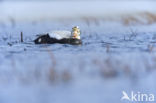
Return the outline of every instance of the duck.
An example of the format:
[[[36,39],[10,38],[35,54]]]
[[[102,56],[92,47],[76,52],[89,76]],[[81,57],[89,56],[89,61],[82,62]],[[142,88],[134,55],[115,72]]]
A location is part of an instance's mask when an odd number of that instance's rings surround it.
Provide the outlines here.
[[[80,36],[80,28],[78,26],[74,26],[71,31],[65,31],[67,30],[59,31],[53,31],[48,33],[42,34],[34,40],[35,44],[52,44],[56,43],[65,44],[77,45],[81,45],[82,43]]]

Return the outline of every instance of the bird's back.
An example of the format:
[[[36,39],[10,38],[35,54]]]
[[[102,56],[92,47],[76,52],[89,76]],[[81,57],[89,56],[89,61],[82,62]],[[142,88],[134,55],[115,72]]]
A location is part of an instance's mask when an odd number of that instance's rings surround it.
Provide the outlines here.
[[[69,31],[51,31],[53,32],[49,32],[49,35],[51,38],[55,38],[59,40],[65,38],[70,38],[71,36],[71,32]]]

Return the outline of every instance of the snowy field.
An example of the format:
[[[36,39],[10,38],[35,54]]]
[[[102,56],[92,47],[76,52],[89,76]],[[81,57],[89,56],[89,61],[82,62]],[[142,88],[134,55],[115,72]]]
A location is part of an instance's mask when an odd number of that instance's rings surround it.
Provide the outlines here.
[[[133,103],[128,101],[121,101],[122,91],[129,93],[132,91],[144,93],[152,93],[156,96],[156,81],[155,83],[156,74],[156,17],[155,13],[156,9],[156,2],[127,2],[96,2],[97,9],[91,9],[94,3],[85,8],[86,2],[76,2],[77,6],[70,7],[75,9],[65,8],[75,4],[75,2],[42,2],[44,3],[38,2],[6,2],[0,3],[0,11],[3,15],[0,18],[0,98],[0,103]],[[76,46],[64,44],[42,45],[35,45],[33,42],[37,34],[44,33],[53,30],[70,30],[74,25],[79,25],[81,32],[81,37],[84,45]],[[24,40],[23,44],[20,41],[20,33],[23,32]],[[57,7],[58,3],[63,8],[57,9]],[[63,9],[65,14],[60,14]],[[122,7],[128,8],[124,10]],[[140,103],[148,103],[144,101]],[[111,8],[114,7],[116,11]],[[81,4],[81,8],[77,8],[80,6]],[[45,6],[48,8],[43,8]]]

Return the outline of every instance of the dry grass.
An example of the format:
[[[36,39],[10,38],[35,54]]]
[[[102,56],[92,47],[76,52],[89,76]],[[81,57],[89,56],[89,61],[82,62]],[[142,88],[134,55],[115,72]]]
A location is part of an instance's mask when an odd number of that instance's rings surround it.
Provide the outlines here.
[[[124,25],[137,24],[137,23],[142,24],[142,22],[136,18],[132,16],[130,16],[122,18],[122,21]]]
[[[147,24],[151,24],[156,23],[156,14],[155,14],[148,12],[142,12],[144,13],[140,13],[130,16],[131,15],[123,17],[121,20],[122,21],[124,25],[138,24],[145,24],[143,25]]]
[[[106,52],[109,53],[110,51],[110,45],[108,43],[106,46]]]
[[[88,25],[86,26],[91,26],[92,24],[98,26],[100,25],[100,20],[99,22],[100,19],[93,17],[84,17],[80,19],[82,20]]]
[[[124,35],[123,40],[126,41],[130,41],[134,40],[137,36],[138,35],[137,30],[132,30],[134,29],[130,28],[130,35],[126,35],[128,34]]]
[[[119,67],[114,67],[113,63],[109,57],[108,59],[106,59],[103,61],[101,61],[97,59],[96,59],[92,62],[99,68],[99,72],[102,77],[109,78],[116,77],[118,75],[117,68]]]
[[[67,70],[64,70],[61,75],[62,79],[62,81],[67,82],[71,81],[72,77],[71,73]]]
[[[55,58],[53,54],[51,54],[53,52],[50,52],[51,57],[52,61],[52,63],[51,67],[47,69],[43,69],[39,68],[33,69],[29,71],[25,70],[25,72],[20,72],[17,68],[16,70],[16,65],[15,60],[12,60],[12,64],[13,70],[14,78],[24,85],[28,85],[32,83],[38,83],[43,81],[45,79],[48,84],[52,84],[67,83],[71,82],[75,79],[72,78],[75,78],[73,73],[71,71],[72,66],[70,69],[60,69],[62,70],[58,71],[57,65],[61,65],[56,62],[58,62]],[[87,77],[90,71],[94,71],[95,75],[97,73],[96,77],[97,76],[99,76],[105,79],[109,79],[116,78],[122,76],[130,77],[131,78],[136,80],[139,75],[137,71],[138,70],[133,69],[131,65],[129,64],[124,63],[122,60],[118,60],[109,56],[108,57],[104,59],[94,58],[96,59],[91,59],[90,66],[91,67],[88,73],[84,69],[88,68],[87,66],[80,66],[82,63],[78,62],[79,65],[77,66],[79,67],[77,71],[80,75],[85,73]],[[151,62],[145,58],[143,58],[142,63],[143,61],[143,66],[148,74],[154,71],[155,71],[156,63],[156,56],[151,53],[152,57],[152,62]],[[86,61],[83,61],[83,64],[84,65],[88,65]],[[6,75],[6,78],[10,77],[8,76],[10,75]],[[79,70],[80,68],[81,72],[79,72]],[[82,68],[80,67],[83,67],[83,71]],[[140,70],[139,67],[138,69]],[[135,65],[137,65],[136,63]],[[46,65],[45,67],[47,67]]]
[[[153,14],[149,12],[146,12],[142,14],[148,21],[148,24],[151,24],[156,22],[156,14]]]
[[[148,45],[147,47],[149,52],[151,52],[149,53],[153,52],[154,48],[154,46],[152,45]]]
[[[51,58],[52,64],[49,70],[48,77],[50,79],[48,79],[50,83],[55,83],[59,81],[68,82],[72,79],[72,77],[71,73],[67,70],[65,68],[65,71],[64,69],[62,73],[58,72],[56,66],[57,66],[57,62],[52,52],[53,51],[48,50],[49,53]]]

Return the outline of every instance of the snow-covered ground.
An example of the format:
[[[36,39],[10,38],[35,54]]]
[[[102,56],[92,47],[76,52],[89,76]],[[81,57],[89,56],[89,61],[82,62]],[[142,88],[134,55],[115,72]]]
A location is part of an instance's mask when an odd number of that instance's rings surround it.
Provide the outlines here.
[[[154,7],[155,2],[127,2],[109,2],[107,1],[104,7],[104,2],[101,3],[93,2],[40,2],[3,2],[0,7],[0,11],[3,15],[0,18],[0,65],[0,103],[132,103],[128,101],[121,101],[122,91],[126,91],[129,95],[131,91],[150,94],[151,93],[156,94],[156,85],[155,81],[156,75],[156,40],[155,5]],[[43,45],[35,45],[32,41],[36,38],[36,34],[44,33],[53,30],[70,30],[74,25],[79,25],[81,32],[81,37],[84,45],[79,46],[74,46],[65,44]],[[20,43],[20,32],[23,32],[24,39],[24,43]],[[145,12],[146,16],[137,16]],[[62,8],[57,9],[58,5]],[[97,5],[94,9],[93,4]],[[75,18],[76,13],[79,17]],[[69,4],[75,6],[69,7]],[[121,12],[125,15],[120,15]],[[109,19],[114,17],[116,19]],[[49,11],[46,10],[50,7]],[[74,9],[68,9],[70,8],[76,8]],[[140,103],[146,103],[145,101]],[[64,14],[61,13],[62,10]],[[88,13],[84,12],[88,11]]]
[[[136,25],[126,26],[118,22],[106,22],[100,21],[98,25],[91,21],[89,26],[85,21],[72,22],[44,22],[15,24],[15,26],[9,25],[3,25],[0,32],[1,36],[0,41],[0,88],[0,102],[3,103],[51,103],[74,103],[72,102],[80,103],[84,103],[88,102],[93,103],[115,103],[121,103],[120,97],[121,98],[123,90],[129,93],[132,91],[144,93],[156,93],[155,87],[156,85],[155,80],[156,72],[155,70],[156,66],[155,62],[156,58],[155,50],[156,36],[156,24],[144,25]],[[50,45],[35,45],[32,41],[35,37],[36,34],[42,33],[51,30],[63,29],[70,30],[73,25],[78,24],[82,31],[82,38],[83,44],[82,46],[62,45],[58,44]],[[20,32],[23,31],[24,37],[24,43],[20,43]]]

